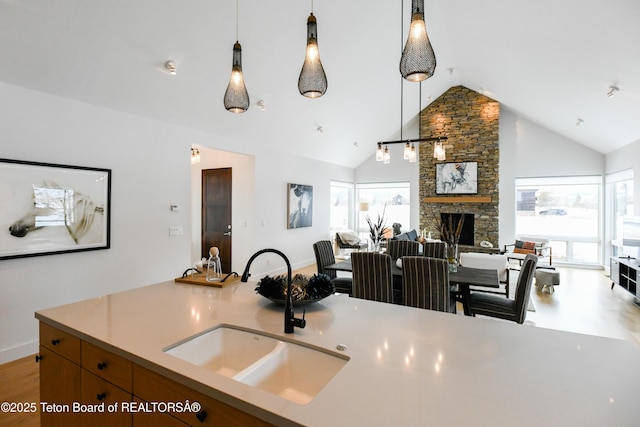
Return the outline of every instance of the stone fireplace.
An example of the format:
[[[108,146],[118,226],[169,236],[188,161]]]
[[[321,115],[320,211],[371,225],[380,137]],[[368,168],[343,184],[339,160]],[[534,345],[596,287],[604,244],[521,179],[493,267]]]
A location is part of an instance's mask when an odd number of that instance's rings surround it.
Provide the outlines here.
[[[420,116],[420,138],[447,136],[446,147],[446,161],[437,161],[433,156],[433,143],[420,143],[419,156],[419,165],[420,227],[438,238],[438,223],[441,219],[441,214],[466,214],[465,224],[471,224],[473,229],[468,238],[469,246],[478,246],[481,241],[490,241],[497,249],[499,237],[498,207],[499,201],[499,126],[500,106],[498,102],[463,86],[451,88],[423,110]],[[478,170],[477,194],[436,194],[436,163],[477,162]]]

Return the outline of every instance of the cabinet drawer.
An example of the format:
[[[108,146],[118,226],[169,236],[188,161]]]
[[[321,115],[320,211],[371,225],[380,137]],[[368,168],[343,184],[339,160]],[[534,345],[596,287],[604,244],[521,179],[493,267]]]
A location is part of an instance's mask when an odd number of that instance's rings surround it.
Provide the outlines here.
[[[40,344],[45,347],[57,353],[75,363],[80,364],[81,362],[81,340],[78,338],[66,332],[42,322],[40,322]]]
[[[86,409],[82,408],[78,415],[81,417],[82,421],[81,425],[92,426],[118,426],[126,427],[132,425],[132,413],[127,411],[108,411],[107,406],[114,404],[118,404],[118,409],[123,402],[131,402],[131,394],[83,369],[82,368],[81,385],[81,404],[88,405]],[[104,410],[98,411],[88,409],[98,407],[104,403]]]
[[[82,367],[87,370],[127,391],[131,392],[132,388],[132,363],[129,361],[108,351],[84,341],[82,343]]]
[[[268,426],[272,425],[255,417],[209,397],[167,378],[134,364],[133,369],[133,394],[143,400],[151,402],[199,402],[202,410],[198,413],[187,412],[170,414],[191,425],[241,427],[248,426]]]

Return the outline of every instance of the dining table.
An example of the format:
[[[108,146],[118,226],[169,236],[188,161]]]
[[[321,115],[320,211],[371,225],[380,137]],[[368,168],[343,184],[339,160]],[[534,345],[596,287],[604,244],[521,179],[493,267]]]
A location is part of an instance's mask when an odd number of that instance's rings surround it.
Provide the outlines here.
[[[464,314],[468,316],[471,315],[468,303],[471,290],[470,287],[479,288],[498,288],[500,287],[497,269],[486,269],[457,266],[456,271],[449,271],[449,283],[452,290],[452,295],[463,304]],[[323,267],[326,269],[347,272],[352,272],[352,266],[351,259],[348,258]],[[394,278],[402,278],[402,268],[395,263],[392,263],[391,271]]]

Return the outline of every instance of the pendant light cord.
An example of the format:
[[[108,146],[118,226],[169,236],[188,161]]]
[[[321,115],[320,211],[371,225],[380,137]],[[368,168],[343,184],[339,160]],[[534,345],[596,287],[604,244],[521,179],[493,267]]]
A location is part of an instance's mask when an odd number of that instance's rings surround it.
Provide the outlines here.
[[[236,41],[237,43],[239,39],[238,35],[239,19],[239,0],[236,0]]]
[[[404,79],[401,75],[401,93],[400,102],[401,106],[400,111],[400,117],[401,121],[400,128],[400,140],[403,140],[403,81]],[[403,24],[403,20],[404,0],[402,0],[401,3],[401,15],[400,13],[401,19],[401,53],[402,55],[403,47],[403,39],[404,35]]]

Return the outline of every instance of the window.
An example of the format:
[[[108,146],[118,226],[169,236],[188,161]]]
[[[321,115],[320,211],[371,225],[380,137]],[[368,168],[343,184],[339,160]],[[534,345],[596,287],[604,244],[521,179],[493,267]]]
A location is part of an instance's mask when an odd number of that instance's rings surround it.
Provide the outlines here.
[[[400,223],[403,229],[410,229],[410,186],[409,182],[398,182],[396,183],[379,183],[357,184],[358,216],[358,231],[363,238],[369,237],[369,227],[366,220],[368,216],[374,223],[380,214],[381,217],[384,211],[384,217],[386,226],[391,228],[394,223]]]
[[[330,214],[330,222],[331,236],[335,236],[336,232],[349,229],[353,229],[353,210],[354,202],[353,197],[354,189],[354,185],[351,183],[332,181],[330,185],[330,195],[331,199]]]
[[[551,239],[554,260],[581,263],[599,263],[601,259],[601,229],[600,225],[601,211],[601,176],[586,176],[582,177],[526,178],[516,180],[516,236],[544,237]]]
[[[629,215],[633,215],[634,210],[633,195],[633,170],[626,170],[612,174],[606,176],[608,191],[611,193],[608,199],[611,205],[609,212],[612,218],[610,231],[611,243],[610,253],[614,256],[636,256],[636,248],[625,248],[622,246],[623,232],[623,217]]]

